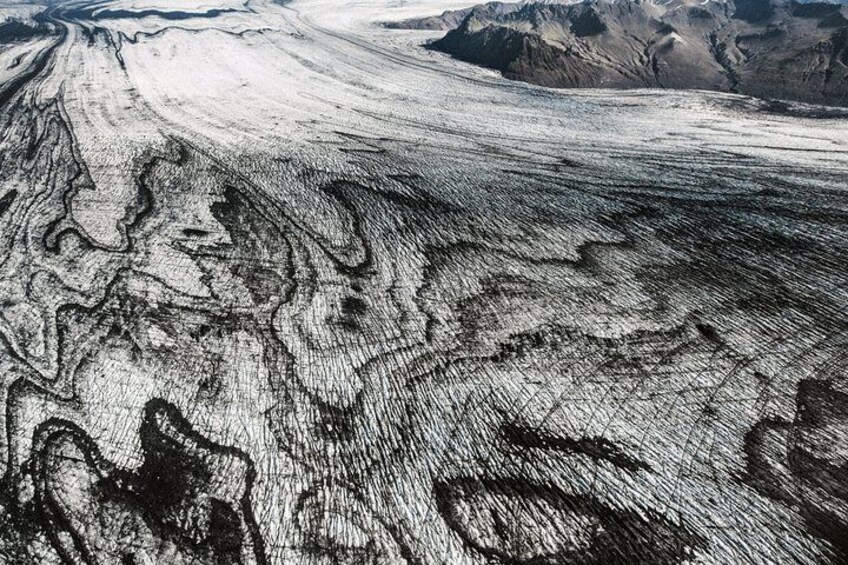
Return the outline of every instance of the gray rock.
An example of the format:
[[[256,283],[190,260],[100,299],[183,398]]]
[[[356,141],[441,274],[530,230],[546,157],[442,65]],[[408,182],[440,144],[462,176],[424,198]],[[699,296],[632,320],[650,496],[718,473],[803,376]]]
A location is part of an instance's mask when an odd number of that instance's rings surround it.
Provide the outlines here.
[[[460,59],[500,70],[506,77],[551,87],[573,88],[578,87],[630,88],[649,87],[700,89],[734,92],[765,98],[778,98],[830,105],[848,105],[848,19],[841,5],[777,0],[739,0],[735,3],[676,0],[663,4],[633,0],[595,0],[578,4],[520,4],[512,10],[487,4],[470,10],[461,24],[430,46]]]

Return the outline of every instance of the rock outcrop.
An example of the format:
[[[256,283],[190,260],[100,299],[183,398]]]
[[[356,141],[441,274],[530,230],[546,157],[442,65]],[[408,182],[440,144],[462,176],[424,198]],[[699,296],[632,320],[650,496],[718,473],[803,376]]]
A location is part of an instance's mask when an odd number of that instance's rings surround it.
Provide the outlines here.
[[[837,4],[770,0],[705,1],[675,0],[663,4],[638,0],[593,0],[577,4],[486,4],[468,10],[459,24],[431,46],[463,60],[497,69],[507,77],[549,87],[637,88],[648,87],[713,90],[831,105],[848,105],[848,19],[845,8]],[[431,30],[455,20],[461,12],[451,13],[427,21]]]

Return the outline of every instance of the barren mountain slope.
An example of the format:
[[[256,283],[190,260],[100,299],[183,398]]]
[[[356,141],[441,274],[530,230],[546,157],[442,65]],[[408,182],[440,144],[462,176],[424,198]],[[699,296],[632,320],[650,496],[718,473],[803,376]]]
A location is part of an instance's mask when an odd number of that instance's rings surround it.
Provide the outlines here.
[[[676,0],[666,3],[624,0],[599,0],[577,4],[516,4],[511,7],[497,4],[481,5],[465,13],[461,24],[431,46],[465,60],[501,70],[507,77],[553,87],[610,87],[614,88],[657,87],[719,90],[829,104],[848,105],[848,21],[839,5],[820,3],[801,4],[779,0],[739,0],[735,4],[715,1]],[[440,20],[446,24],[457,17],[449,15]]]

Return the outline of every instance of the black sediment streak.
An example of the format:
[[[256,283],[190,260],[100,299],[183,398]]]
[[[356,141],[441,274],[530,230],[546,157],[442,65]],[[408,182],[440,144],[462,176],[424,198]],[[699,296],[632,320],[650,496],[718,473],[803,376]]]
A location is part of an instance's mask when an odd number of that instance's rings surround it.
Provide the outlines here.
[[[596,462],[605,461],[614,465],[632,472],[644,470],[649,472],[652,468],[646,463],[630,456],[615,444],[602,437],[589,437],[575,438],[553,435],[540,430],[512,423],[501,426],[501,435],[508,442],[517,447],[532,449],[546,449],[587,456]]]
[[[54,42],[36,56],[28,69],[6,82],[0,90],[0,107],[6,107],[13,98],[30,82],[44,71],[56,50],[65,40],[67,36],[67,27],[53,19],[51,15],[52,10],[35,15],[34,19],[38,24],[37,29],[44,30],[45,35],[51,24],[58,28],[58,36]]]
[[[0,198],[0,219],[6,213],[14,202],[18,195],[17,191],[13,189],[8,192]]]

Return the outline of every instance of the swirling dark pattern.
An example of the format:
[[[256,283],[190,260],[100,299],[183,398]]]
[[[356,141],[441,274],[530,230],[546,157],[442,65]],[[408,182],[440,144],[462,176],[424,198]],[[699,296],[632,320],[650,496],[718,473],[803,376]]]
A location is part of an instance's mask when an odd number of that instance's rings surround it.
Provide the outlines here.
[[[848,128],[839,117],[808,107],[700,92],[564,93],[509,82],[421,48],[423,34],[375,26],[377,20],[422,15],[431,7],[416,3],[348,3],[337,0],[168,2],[70,0],[3,6],[0,33],[0,377],[4,413],[0,447],[0,562],[58,565],[302,564],[846,563],[848,432],[846,313]]]

